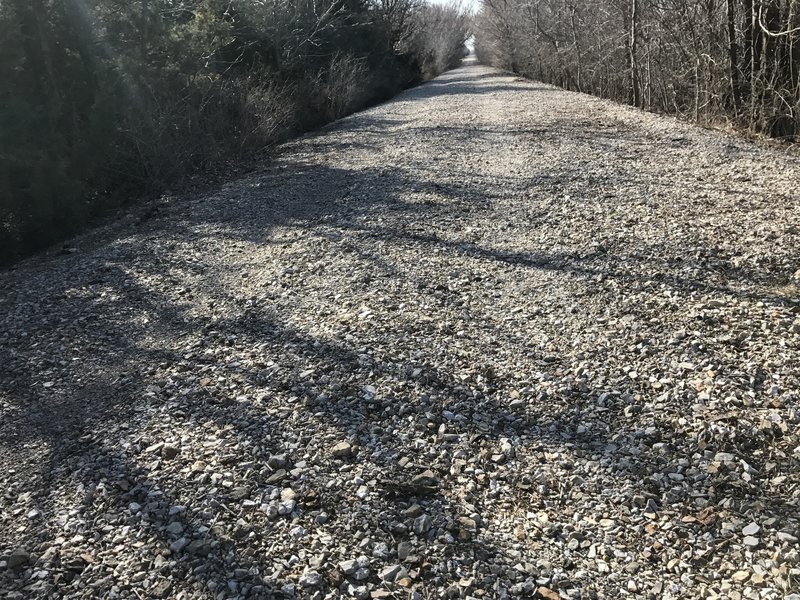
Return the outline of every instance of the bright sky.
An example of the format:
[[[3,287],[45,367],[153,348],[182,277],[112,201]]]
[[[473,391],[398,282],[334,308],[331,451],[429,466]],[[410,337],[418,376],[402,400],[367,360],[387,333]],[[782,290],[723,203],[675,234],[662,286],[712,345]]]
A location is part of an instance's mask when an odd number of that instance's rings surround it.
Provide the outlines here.
[[[462,4],[473,12],[477,12],[480,2],[480,0],[461,0]],[[449,4],[454,0],[427,0],[434,4]]]

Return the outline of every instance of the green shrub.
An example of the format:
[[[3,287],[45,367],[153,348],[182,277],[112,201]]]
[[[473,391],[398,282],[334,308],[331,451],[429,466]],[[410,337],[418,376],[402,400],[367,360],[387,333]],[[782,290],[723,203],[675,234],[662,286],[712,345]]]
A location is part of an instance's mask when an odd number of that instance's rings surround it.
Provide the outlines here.
[[[0,175],[0,265],[80,231],[99,214],[144,193],[155,192],[221,159],[231,160],[389,97],[402,89],[454,63],[450,58],[426,63],[434,37],[413,34],[413,29],[433,31],[426,23],[441,13],[414,5],[413,0],[258,0],[10,0],[0,5]],[[443,49],[441,38],[436,40],[437,52]]]

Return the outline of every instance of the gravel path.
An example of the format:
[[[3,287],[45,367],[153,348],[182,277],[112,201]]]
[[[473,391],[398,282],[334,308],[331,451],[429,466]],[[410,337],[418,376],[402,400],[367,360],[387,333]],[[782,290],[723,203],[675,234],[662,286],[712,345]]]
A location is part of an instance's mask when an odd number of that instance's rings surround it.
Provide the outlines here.
[[[59,254],[37,257],[0,276],[0,596],[4,598],[609,598],[800,598],[800,455],[800,159],[726,135],[469,65],[282,148],[262,170],[198,197],[166,200],[76,240]]]

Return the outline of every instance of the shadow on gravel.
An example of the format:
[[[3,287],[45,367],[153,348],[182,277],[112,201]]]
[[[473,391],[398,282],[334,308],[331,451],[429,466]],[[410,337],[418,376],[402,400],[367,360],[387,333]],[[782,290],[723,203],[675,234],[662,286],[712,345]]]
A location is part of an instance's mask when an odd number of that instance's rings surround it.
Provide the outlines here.
[[[509,92],[518,93],[523,92],[541,94],[563,94],[562,90],[529,82],[519,83],[480,83],[476,84],[475,80],[466,79],[462,80],[433,81],[416,88],[409,94],[414,100],[437,97],[444,95],[458,95],[462,96],[491,95]]]
[[[503,496],[525,509],[564,506],[567,490],[581,483],[544,479],[536,469],[564,447],[605,461],[610,483],[634,483],[661,505],[690,507],[691,497],[664,477],[682,457],[656,445],[686,433],[653,410],[646,427],[627,426],[628,413],[656,394],[644,384],[621,379],[590,388],[561,358],[517,339],[509,328],[482,322],[480,334],[512,348],[541,380],[495,370],[489,351],[481,364],[460,355],[456,347],[378,347],[380,338],[413,340],[441,335],[444,323],[396,321],[393,330],[373,335],[319,335],[289,325],[292,315],[272,312],[270,297],[246,297],[224,286],[203,260],[221,237],[235,244],[290,246],[291,236],[327,236],[371,274],[359,281],[328,273],[342,287],[372,289],[374,278],[400,279],[403,268],[380,249],[422,248],[429,256],[469,258],[480,272],[488,265],[564,274],[583,281],[602,298],[601,283],[693,294],[727,294],[781,306],[796,306],[796,300],[759,291],[785,282],[787,274],[764,263],[763,269],[735,265],[722,248],[692,249],[653,244],[634,253],[609,246],[546,252],[504,251],[502,239],[482,237],[480,220],[504,198],[562,194],[579,169],[572,163],[483,183],[466,171],[456,183],[439,181],[432,156],[398,169],[340,169],[283,159],[279,165],[186,206],[165,206],[96,258],[62,257],[50,266],[73,274],[39,288],[48,294],[29,299],[20,281],[0,292],[1,306],[28,318],[25,328],[0,332],[0,441],[5,469],[27,448],[46,448],[49,463],[28,465],[38,476],[33,502],[42,507],[44,522],[31,518],[25,531],[4,521],[5,546],[50,542],[60,535],[94,534],[96,547],[132,546],[142,539],[154,539],[159,553],[137,561],[149,594],[169,597],[168,578],[192,582],[198,591],[279,598],[283,584],[300,576],[290,556],[268,549],[278,536],[289,541],[289,526],[326,530],[314,520],[324,511],[335,526],[341,506],[360,502],[352,490],[334,483],[338,474],[352,468],[353,458],[326,467],[328,442],[351,441],[378,509],[370,526],[386,541],[409,539],[407,510],[419,502],[432,517],[433,527],[422,537],[445,539],[445,559],[468,555],[483,563],[514,564],[509,548],[492,547],[489,536],[466,530],[454,517],[483,512],[482,498]],[[79,592],[82,573],[104,572],[94,596],[134,586],[109,561],[83,553],[53,557],[51,596]],[[286,451],[288,433],[310,422],[329,429],[331,437],[300,473],[276,465],[274,457]],[[726,423],[723,442],[710,422],[707,443],[745,455],[767,449],[747,447],[751,422]],[[451,93],[490,93],[521,88],[449,79],[413,90],[414,98]],[[458,291],[414,275],[396,282],[460,311]],[[287,487],[299,491],[297,514],[266,519],[261,512],[273,490]],[[708,474],[719,496],[752,503],[760,490],[722,474]],[[160,421],[170,425],[165,435],[180,447],[182,432],[191,431],[208,445],[197,449],[190,440],[171,458],[146,431]],[[410,123],[366,116],[340,126],[379,135]],[[518,482],[506,485],[496,466],[514,458],[506,443],[528,443],[530,454],[517,456]],[[477,487],[458,498],[446,487],[467,466],[476,470]],[[284,271],[264,283],[274,290],[291,290],[302,277]],[[558,215],[540,211],[519,219],[533,233]],[[408,479],[431,467],[439,484],[422,489]],[[342,585],[334,565],[325,565],[320,589]],[[332,151],[353,146],[309,136],[311,146]],[[227,307],[225,318],[196,314],[194,305]],[[176,266],[170,256],[178,249],[191,248],[195,261]],[[479,127],[463,132],[475,142],[500,132]],[[2,510],[15,511],[19,490],[2,495]],[[206,452],[227,462],[204,468],[194,466]],[[564,383],[547,396],[536,390],[542,380]],[[610,459],[620,444],[630,445],[632,459]],[[419,128],[418,135],[453,135],[457,130]],[[420,582],[432,581],[432,565],[421,562]],[[553,414],[544,417],[533,411],[537,403],[547,403]],[[754,372],[749,385],[762,386],[768,375]],[[402,422],[403,430],[386,431],[389,421]],[[168,550],[183,537],[187,547]],[[297,438],[296,447],[317,441]],[[395,391],[381,396],[381,383]],[[520,582],[536,574],[515,574]],[[402,457],[416,458],[400,468]],[[709,283],[708,271],[721,275]],[[478,447],[478,457],[463,454]]]
[[[368,357],[347,343],[328,341],[289,328],[252,304],[241,309],[239,315],[216,321],[189,315],[190,298],[162,297],[140,282],[179,275],[162,262],[159,247],[137,246],[136,272],[129,270],[124,244],[116,256],[117,264],[96,265],[37,303],[42,329],[4,345],[0,395],[6,404],[0,432],[4,447],[46,447],[49,462],[36,464],[41,479],[34,495],[48,527],[34,519],[27,530],[45,544],[66,532],[97,536],[94,527],[110,530],[95,538],[97,548],[154,538],[157,554],[143,558],[137,568],[146,575],[143,586],[135,586],[99,556],[76,550],[49,556],[51,572],[59,581],[43,580],[35,592],[51,588],[61,595],[81,590],[81,573],[92,573],[94,596],[144,587],[156,598],[170,595],[170,580],[195,582],[203,590],[225,590],[231,580],[237,592],[256,597],[279,597],[284,576],[270,576],[275,563],[288,561],[289,556],[266,554],[267,562],[252,557],[253,540],[265,541],[275,532],[239,522],[241,500],[224,493],[198,497],[197,505],[186,501],[185,487],[209,488],[209,482],[186,481],[187,462],[178,473],[157,447],[164,440],[145,438],[141,432],[152,420],[173,419],[176,440],[183,427],[198,429],[208,420],[247,447],[259,449],[240,470],[233,461],[235,488],[248,487],[245,497],[256,501],[250,512],[260,507],[259,493],[297,482],[308,494],[302,498],[304,512],[324,509],[335,522],[340,505],[353,502],[352,491],[328,487],[325,480],[295,482],[288,476],[271,481],[276,472],[268,460],[286,448],[266,442],[275,430],[293,428],[274,412],[274,397],[293,398],[304,420],[312,419],[341,430],[338,437],[351,440],[365,451],[379,435],[384,456],[374,466],[380,477],[375,491],[387,505],[377,529],[396,541],[408,535],[393,528],[413,502],[420,502],[433,518],[434,530],[452,537],[453,554],[478,553],[481,562],[505,555],[461,528],[452,517],[469,513],[443,486],[424,491],[408,485],[408,470],[396,466],[397,458],[417,451],[400,445],[381,428],[386,418],[401,409],[422,438],[437,435],[445,405],[466,415],[466,421],[456,423],[453,435],[485,438],[489,445],[528,426],[526,418],[496,403],[491,383],[481,393],[436,365],[441,357],[429,355],[403,365]],[[46,370],[34,371],[28,362],[49,333],[48,316],[58,314],[67,345]],[[378,378],[390,378],[414,400],[363,396],[364,382],[351,377],[367,368]],[[260,348],[261,367],[218,367],[236,359],[240,350]],[[202,350],[233,347],[232,356],[206,358]],[[259,398],[233,398],[233,389],[259,390]],[[229,291],[217,288],[210,296],[217,302],[230,297]],[[336,585],[335,567],[331,568],[326,585]],[[303,376],[301,366],[311,364],[315,375]],[[13,543],[30,544],[19,530]],[[183,537],[187,547],[169,552]],[[281,365],[276,369],[263,364],[271,358]],[[79,490],[75,499],[65,496],[65,490]],[[301,522],[309,528],[314,524],[308,516]],[[329,383],[317,382],[317,373]],[[16,499],[8,495],[9,509]]]
[[[324,470],[319,480],[278,475],[269,458],[286,450],[282,442],[269,442],[276,430],[291,430],[294,425],[274,410],[279,397],[293,399],[290,411],[342,430],[338,437],[351,440],[366,451],[375,435],[383,435],[386,455],[374,468],[382,476],[375,491],[387,506],[375,515],[375,529],[389,541],[409,536],[395,527],[411,504],[418,501],[433,518],[430,540],[436,533],[452,536],[452,556],[474,553],[484,562],[504,553],[461,530],[452,517],[465,511],[441,486],[422,491],[406,485],[409,471],[390,467],[400,455],[415,449],[396,446],[381,428],[387,415],[402,408],[423,437],[436,434],[443,402],[465,403],[479,415],[489,415],[503,425],[465,423],[462,433],[489,438],[516,428],[523,419],[453,380],[449,374],[431,367],[412,377],[414,370],[435,356],[409,366],[367,361],[358,350],[287,328],[252,306],[233,317],[214,321],[191,317],[171,300],[155,297],[119,271],[103,277],[107,299],[115,297],[152,318],[155,327],[121,316],[115,301],[92,302],[91,317],[96,327],[77,327],[73,335],[88,347],[101,340],[106,351],[101,356],[89,351],[70,382],[53,369],[54,386],[44,388],[40,377],[23,377],[26,366],[21,346],[6,355],[0,395],[18,410],[4,414],[1,434],[5,446],[48,448],[49,464],[37,464],[42,476],[33,495],[43,514],[28,527],[43,545],[66,532],[92,536],[98,550],[149,539],[156,552],[141,558],[136,569],[121,576],[99,555],[80,550],[46,553],[54,580],[44,579],[24,593],[67,595],[84,591],[81,573],[91,573],[92,597],[144,588],[151,597],[170,597],[173,582],[195,582],[201,591],[233,593],[256,598],[293,597],[295,593],[282,587],[289,580],[274,566],[283,564],[287,575],[291,570],[290,556],[267,550],[276,526],[252,517],[273,487],[294,486],[302,493],[295,521],[313,529],[313,516],[324,510],[335,525],[340,506],[353,503],[353,491],[325,485],[337,472]],[[233,486],[214,493],[207,472],[187,477],[195,469],[188,457],[167,457],[159,446],[164,439],[143,437],[141,430],[155,419],[173,422],[172,438],[179,439],[184,428],[201,429],[211,423],[230,438],[232,458],[216,468],[233,471]],[[407,385],[410,399],[427,390],[439,398],[406,403],[390,398],[363,397],[362,383],[349,376],[366,368]],[[236,349],[222,361],[239,359],[239,350],[261,348],[261,367],[220,366],[219,359],[206,357],[202,350],[228,347]],[[61,304],[62,315],[79,321],[86,301]],[[322,588],[337,587],[340,579],[335,565],[327,565]],[[310,365],[331,384],[325,386],[300,373],[300,365]],[[127,338],[107,346],[119,321],[124,321]],[[231,395],[234,389],[260,391],[244,399]],[[30,540],[18,530],[15,544],[30,545]],[[270,357],[281,364],[278,370],[265,366]],[[424,582],[429,575],[423,566],[419,578]],[[64,495],[68,490],[78,490],[75,499]],[[186,502],[187,488],[197,503]],[[242,499],[253,501],[242,511]]]
[[[177,593],[172,583],[196,582],[204,593],[224,591],[235,568],[240,570],[235,579],[249,597],[264,598],[280,596],[262,577],[263,566],[236,546],[241,540],[236,529],[221,529],[214,524],[226,512],[227,494],[216,495],[211,505],[193,506],[174,493],[186,483],[180,474],[162,469],[167,460],[147,448],[151,443],[141,436],[140,427],[164,413],[160,400],[169,401],[169,394],[155,397],[152,386],[161,384],[159,369],[182,360],[181,352],[170,346],[196,331],[179,304],[157,297],[118,267],[100,268],[89,282],[75,282],[77,287],[51,290],[52,296],[40,305],[55,309],[66,319],[60,334],[75,346],[68,348],[80,354],[79,366],[62,372],[66,356],[52,358],[49,370],[34,372],[26,365],[27,340],[15,340],[0,348],[0,399],[5,401],[0,431],[4,460],[12,448],[37,448],[45,451],[45,460],[26,465],[37,487],[26,490],[42,514],[27,520],[27,530],[17,527],[14,539],[3,539],[0,544],[27,547],[49,567],[51,577],[17,581],[6,579],[12,572],[0,572],[0,586],[8,592],[24,589],[21,597],[107,597],[145,588],[150,598],[165,598]],[[114,556],[121,545],[131,548],[149,538],[155,550],[119,573]],[[61,542],[50,543],[63,535],[92,537],[99,554]],[[199,413],[227,424],[235,416],[197,406]],[[14,509],[18,498],[8,490],[3,503],[9,511]],[[145,313],[155,320],[146,325],[138,318]],[[157,341],[157,348],[144,350],[141,344]],[[170,543],[186,547],[170,555]],[[36,338],[49,332],[46,321],[43,331],[31,332]],[[103,293],[85,294],[93,288]],[[71,295],[81,289],[81,297]]]
[[[473,235],[465,235],[464,223],[480,228],[479,215],[493,208],[495,201],[518,195],[522,203],[529,196],[552,197],[552,207],[557,208],[558,196],[591,179],[580,164],[565,165],[558,171],[535,169],[486,184],[465,172],[458,183],[438,181],[436,165],[429,160],[408,162],[403,169],[372,168],[349,170],[307,164],[285,165],[276,173],[267,173],[253,185],[247,197],[232,197],[226,202],[208,202],[214,206],[183,219],[183,226],[202,235],[204,226],[213,225],[212,234],[253,243],[268,243],[273,227],[292,227],[300,232],[321,226],[333,231],[350,232],[401,245],[432,246],[485,261],[532,269],[566,273],[582,279],[610,279],[622,284],[663,284],[680,293],[725,294],[792,307],[800,299],[764,291],[788,285],[793,273],[766,256],[759,267],[736,263],[735,257],[709,241],[700,247],[683,247],[669,239],[669,225],[665,223],[663,240],[635,249],[615,249],[607,243],[556,253],[505,251],[497,247],[503,240],[492,240],[491,245],[469,239]],[[531,240],[537,228],[559,218],[558,211],[531,213]],[[419,128],[420,135],[453,135],[449,128]],[[425,224],[436,221],[452,224],[452,228],[432,233]],[[464,130],[464,137],[494,135],[494,130]],[[668,185],[645,180],[624,183],[651,187]],[[147,230],[171,235],[156,222],[150,222]],[[736,190],[708,185],[710,191],[726,193]],[[170,227],[175,217],[166,214],[160,221]],[[607,176],[594,183],[615,186]],[[586,203],[602,206],[603,198],[593,198]],[[702,213],[703,205],[698,202],[692,210]],[[370,122],[368,127],[393,126]],[[532,129],[526,133],[537,135],[541,130]],[[586,225],[592,226],[590,211]],[[290,192],[293,200],[285,201]]]
[[[158,297],[122,272],[111,270],[95,286],[110,286],[86,308],[87,299],[61,303],[62,315],[79,324],[69,337],[89,348],[102,341],[103,355],[89,351],[77,373],[88,385],[61,379],[57,364],[50,375],[57,384],[40,394],[44,381],[25,375],[25,343],[6,350],[0,393],[19,410],[2,424],[4,445],[44,445],[50,450],[50,464],[42,468],[41,488],[35,492],[42,505],[62,514],[45,514],[51,529],[44,541],[64,534],[56,523],[77,506],[77,519],[103,532],[94,545],[132,544],[143,537],[155,539],[159,554],[143,558],[138,567],[149,578],[146,588],[154,597],[170,595],[170,580],[195,582],[201,590],[222,590],[253,597],[280,597],[291,572],[288,555],[269,553],[268,546],[284,529],[254,515],[271,489],[292,485],[301,493],[296,523],[312,530],[314,516],[324,511],[335,526],[340,506],[356,503],[352,490],[327,485],[337,471],[309,470],[296,478],[286,474],[278,478],[269,458],[286,450],[274,432],[294,429],[294,418],[339,430],[338,438],[353,441],[380,506],[370,529],[398,542],[411,536],[395,527],[414,503],[420,503],[434,521],[429,538],[451,535],[446,558],[468,555],[481,562],[512,562],[506,551],[463,529],[453,517],[483,512],[482,499],[486,493],[512,498],[530,510],[564,508],[568,491],[581,483],[557,481],[539,475],[533,465],[567,443],[576,452],[612,457],[618,444],[637,440],[635,460],[614,460],[607,464],[613,481],[633,483],[662,506],[690,505],[687,492],[664,481],[681,457],[653,448],[658,441],[681,435],[668,420],[652,415],[652,429],[633,432],[619,425],[624,409],[637,406],[636,389],[608,386],[602,418],[595,413],[598,389],[582,391],[578,385],[536,400],[562,409],[546,419],[522,407],[510,408],[509,393],[518,383],[513,376],[493,371],[489,363],[466,380],[445,367],[452,357],[424,347],[416,357],[404,360],[344,340],[326,339],[289,327],[271,315],[268,304],[248,303],[223,320],[194,317],[172,299]],[[233,486],[212,494],[208,471],[192,475],[192,456],[165,457],[162,450],[150,448],[164,441],[141,436],[145,423],[170,418],[176,440],[184,429],[199,430],[211,423],[230,440],[231,462],[217,469],[231,471]],[[53,589],[62,595],[81,589],[81,572],[105,573],[92,590],[95,596],[132,588],[100,556],[60,554],[51,572],[62,575]],[[457,476],[462,466],[449,451],[465,442],[482,450],[471,466],[485,471],[478,488],[464,498],[453,497],[443,485],[425,491],[408,485],[409,477],[431,466],[441,482]],[[527,440],[531,454],[519,456],[519,476],[510,489],[492,476],[504,440]],[[398,458],[418,455],[419,448],[399,443],[397,433],[384,427],[401,416],[423,446],[438,450],[401,469]],[[440,246],[486,260],[509,260],[508,256],[490,256],[434,239],[395,233],[399,242]],[[569,371],[557,356],[531,355],[528,362],[558,381]],[[757,492],[740,482],[737,487],[720,473],[716,488],[720,497],[746,497]],[[322,588],[337,587],[340,580],[334,564],[325,568]],[[364,390],[384,383],[396,392],[389,398]],[[139,267],[160,273],[158,260],[147,266],[147,253]],[[61,494],[72,488],[83,498],[71,502]],[[241,361],[257,349],[260,357],[252,364]],[[123,324],[129,336],[111,344]],[[140,314],[148,314],[153,324],[136,324]],[[520,263],[527,268],[556,268],[537,263]],[[419,581],[435,576],[423,566]],[[719,450],[747,451],[739,446],[719,446]],[[365,230],[385,240],[387,231]],[[221,300],[228,292],[220,288],[212,296]],[[206,350],[226,349],[226,353],[206,355]],[[169,546],[177,543],[186,547],[170,552]],[[593,420],[587,430],[584,413]],[[126,316],[122,307],[136,308]],[[242,510],[244,499],[254,502]]]

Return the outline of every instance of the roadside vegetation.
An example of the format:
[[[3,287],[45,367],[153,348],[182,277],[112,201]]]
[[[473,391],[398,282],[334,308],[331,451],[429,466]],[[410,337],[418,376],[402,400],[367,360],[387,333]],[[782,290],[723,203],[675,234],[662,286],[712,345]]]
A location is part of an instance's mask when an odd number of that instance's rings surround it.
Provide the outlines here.
[[[158,192],[191,174],[251,156],[255,151],[387,98],[458,63],[468,32],[467,16],[457,5],[433,7],[411,0],[11,0],[0,4],[0,252],[0,265],[78,232],[95,217],[143,195]]]
[[[793,141],[800,135],[800,4],[795,0],[668,0],[656,2],[651,0],[534,0],[482,0],[482,7],[476,19],[476,48],[480,61],[571,90],[580,91],[626,103],[648,110],[678,115],[705,124],[728,124],[750,132]]]

